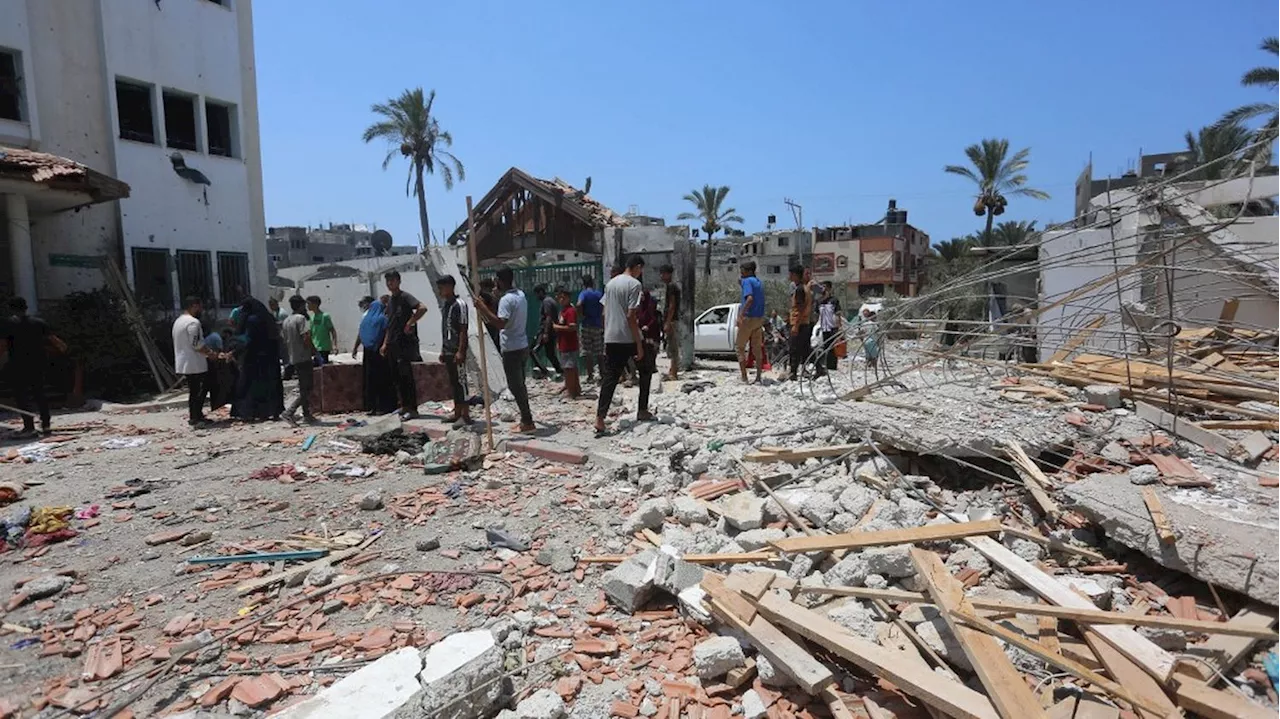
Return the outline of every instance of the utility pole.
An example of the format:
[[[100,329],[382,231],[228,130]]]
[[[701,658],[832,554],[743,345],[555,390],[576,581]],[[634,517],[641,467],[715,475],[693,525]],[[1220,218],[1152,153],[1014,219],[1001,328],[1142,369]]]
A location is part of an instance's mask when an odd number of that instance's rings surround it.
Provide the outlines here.
[[[784,204],[788,206],[791,209],[797,230],[800,230],[804,228],[803,219],[802,206],[799,204],[788,198],[784,198]]]

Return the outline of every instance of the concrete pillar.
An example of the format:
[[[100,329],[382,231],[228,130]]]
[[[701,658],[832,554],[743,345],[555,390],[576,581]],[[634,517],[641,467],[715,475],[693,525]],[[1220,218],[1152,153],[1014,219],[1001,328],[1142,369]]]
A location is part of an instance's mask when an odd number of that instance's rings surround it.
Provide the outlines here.
[[[694,319],[699,309],[696,305],[696,285],[697,265],[696,244],[690,239],[676,239],[673,245],[673,260],[674,278],[681,289],[682,302],[678,310],[677,321],[681,329],[680,370],[690,370],[694,364]]]
[[[25,195],[11,194],[5,196],[13,282],[14,294],[27,300],[30,312],[34,314],[38,308],[37,288],[33,248],[27,202]]]

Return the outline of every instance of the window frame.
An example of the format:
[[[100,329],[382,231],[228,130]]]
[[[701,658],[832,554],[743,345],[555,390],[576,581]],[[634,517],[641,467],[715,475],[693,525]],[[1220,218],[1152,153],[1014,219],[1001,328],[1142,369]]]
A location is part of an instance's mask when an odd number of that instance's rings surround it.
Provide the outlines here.
[[[161,87],[161,96],[162,120],[164,128],[165,147],[177,150],[184,150],[190,152],[201,152],[201,146],[202,124],[200,120],[200,98],[196,95],[171,88]],[[191,109],[191,144],[174,144],[173,136],[170,126],[170,110],[169,103],[171,99],[175,101],[189,101]]]
[[[151,145],[160,146],[160,135],[157,123],[157,111],[155,93],[155,85],[122,77],[117,75],[114,85],[116,112],[117,135],[119,139]],[[121,92],[122,86],[137,91],[145,91],[147,96],[147,108],[151,127],[149,140],[142,138],[138,132],[133,130],[126,131],[121,100]]]
[[[249,253],[243,252],[217,251],[216,256],[216,262],[219,306],[225,308],[232,308],[238,306],[242,298],[229,299],[228,295],[238,286],[245,296],[252,295],[251,278],[251,270],[249,262]],[[243,260],[243,277],[229,277],[228,266],[225,261]]]
[[[205,138],[208,155],[235,159],[241,157],[241,151],[239,135],[238,108],[234,103],[224,102],[206,97],[204,101]],[[214,140],[215,123],[209,112],[216,109],[226,111],[227,146],[224,151],[219,142],[216,146]]]
[[[0,114],[0,121],[7,121],[23,123],[29,122],[27,118],[28,111],[26,105],[24,76],[23,71],[23,53],[17,49],[6,47],[0,47],[0,55],[8,56],[12,60],[13,67],[12,92],[16,117],[8,117]],[[7,80],[0,77],[0,91],[2,91]]]
[[[140,302],[147,302],[154,301],[167,310],[172,310],[174,301],[173,297],[174,285],[172,257],[168,249],[135,246],[130,248],[130,259],[133,276],[133,290]],[[143,256],[149,256],[156,259],[164,257],[164,283],[154,283],[149,282],[142,286],[139,281],[139,268],[140,264],[146,267],[147,263],[140,263],[139,258]],[[158,290],[162,286],[167,293],[167,296]]]
[[[194,295],[200,298],[203,304],[212,304],[216,299],[214,291],[215,278],[212,265],[212,253],[207,250],[181,250],[174,250],[173,256],[177,276],[178,292],[181,301],[185,302],[186,298]],[[205,280],[208,284],[207,289],[201,290],[185,286],[184,277],[184,263],[189,258],[194,259],[197,263],[202,260]]]

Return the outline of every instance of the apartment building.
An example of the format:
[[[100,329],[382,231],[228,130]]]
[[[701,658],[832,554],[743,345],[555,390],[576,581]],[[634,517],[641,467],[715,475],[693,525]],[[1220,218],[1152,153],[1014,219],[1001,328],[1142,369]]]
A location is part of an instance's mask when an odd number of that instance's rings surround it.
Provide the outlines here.
[[[9,245],[0,276],[15,278],[9,290],[33,295],[30,300],[55,300],[71,292],[103,285],[96,258],[108,256],[120,263],[141,301],[159,309],[175,309],[184,295],[198,295],[225,312],[246,294],[266,292],[267,277],[251,0],[3,0],[0,4],[0,156],[9,147],[49,154],[83,170],[128,184],[126,198],[101,203],[51,208],[32,190],[20,201],[6,196],[3,242]]]
[[[922,280],[930,243],[928,234],[908,223],[908,210],[897,208],[896,201],[890,198],[884,218],[879,223],[851,226],[819,228],[814,230],[812,265],[814,278],[843,284],[860,295],[882,297],[889,290],[903,296],[915,296]]]

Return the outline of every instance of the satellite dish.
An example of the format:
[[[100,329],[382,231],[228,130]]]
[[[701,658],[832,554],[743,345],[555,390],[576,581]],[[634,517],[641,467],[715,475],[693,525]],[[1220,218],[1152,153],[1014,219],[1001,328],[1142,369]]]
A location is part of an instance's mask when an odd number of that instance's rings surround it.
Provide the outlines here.
[[[392,237],[390,233],[384,230],[379,229],[372,233],[370,240],[371,245],[373,248],[376,256],[383,256],[387,254],[392,246]]]

